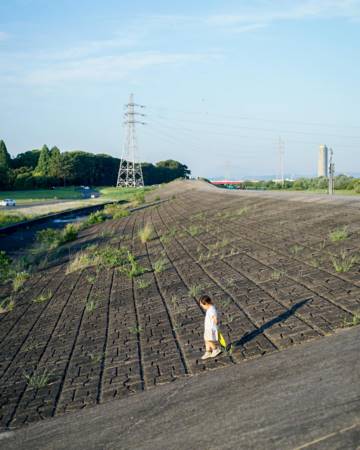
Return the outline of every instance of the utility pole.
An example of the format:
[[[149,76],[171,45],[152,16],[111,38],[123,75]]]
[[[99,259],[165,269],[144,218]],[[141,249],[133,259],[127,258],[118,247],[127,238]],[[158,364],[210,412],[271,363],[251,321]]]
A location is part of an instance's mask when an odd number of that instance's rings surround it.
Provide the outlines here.
[[[334,179],[335,169],[335,165],[333,161],[333,151],[330,147],[329,151],[330,155],[329,166],[328,188],[328,193],[329,195],[333,195],[334,193]]]
[[[279,179],[281,180],[281,184],[283,188],[284,186],[284,181],[285,183],[284,176],[284,151],[285,153],[284,146],[284,141],[279,137],[278,145],[279,161]]]
[[[145,117],[145,114],[136,111],[136,108],[145,108],[145,105],[139,105],[134,103],[134,97],[132,93],[129,99],[129,103],[125,105],[126,111],[124,115],[124,120],[123,124],[127,127],[126,137],[124,141],[117,182],[117,187],[143,187],[144,185],[141,163],[138,158],[137,151],[137,143],[135,125],[138,124],[145,125],[145,121],[137,120],[137,117]]]

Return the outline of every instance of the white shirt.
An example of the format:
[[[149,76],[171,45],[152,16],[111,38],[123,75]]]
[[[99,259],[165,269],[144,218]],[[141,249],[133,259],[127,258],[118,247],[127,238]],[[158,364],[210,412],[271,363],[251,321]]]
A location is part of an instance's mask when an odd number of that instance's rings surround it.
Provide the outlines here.
[[[217,320],[218,315],[215,306],[211,305],[206,311],[205,319],[204,324],[204,337],[206,340],[217,341],[218,339],[218,328],[214,321],[215,320]]]

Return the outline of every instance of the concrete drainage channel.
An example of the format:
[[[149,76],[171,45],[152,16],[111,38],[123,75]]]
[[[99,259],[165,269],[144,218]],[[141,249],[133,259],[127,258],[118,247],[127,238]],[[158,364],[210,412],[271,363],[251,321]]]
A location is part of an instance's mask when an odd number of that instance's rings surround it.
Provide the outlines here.
[[[114,203],[122,204],[126,201],[110,201],[99,205],[89,206],[47,215],[37,218],[0,228],[0,250],[4,250],[8,253],[24,249],[24,248],[32,243],[37,232],[44,229],[49,228],[59,229],[64,228],[67,224],[85,220],[88,215],[94,212],[102,210],[106,205]],[[167,200],[161,200],[153,203],[143,205],[129,210],[130,212],[139,210],[162,203]]]

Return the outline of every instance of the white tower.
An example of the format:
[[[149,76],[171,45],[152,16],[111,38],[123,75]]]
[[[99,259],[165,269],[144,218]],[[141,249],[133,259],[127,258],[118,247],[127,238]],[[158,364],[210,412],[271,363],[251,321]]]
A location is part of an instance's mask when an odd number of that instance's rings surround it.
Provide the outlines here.
[[[137,153],[137,144],[135,124],[145,124],[144,122],[136,120],[136,116],[144,117],[146,115],[135,111],[135,108],[144,108],[144,106],[135,104],[133,94],[130,94],[129,103],[125,106],[127,110],[124,115],[125,119],[124,124],[127,128],[126,139],[125,137],[123,148],[118,175],[117,183],[117,187],[143,187],[144,185],[142,170],[140,161],[139,161]]]
[[[322,144],[319,148],[318,167],[318,177],[327,177],[328,175],[328,150],[327,146]]]

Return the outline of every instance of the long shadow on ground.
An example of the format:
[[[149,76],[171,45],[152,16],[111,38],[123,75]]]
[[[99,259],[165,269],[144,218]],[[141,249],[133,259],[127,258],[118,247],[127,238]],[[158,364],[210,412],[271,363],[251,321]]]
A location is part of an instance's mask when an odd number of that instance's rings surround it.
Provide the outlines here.
[[[282,322],[286,320],[291,316],[300,308],[310,301],[312,299],[310,298],[301,301],[293,305],[292,307],[273,319],[265,323],[259,328],[251,332],[246,332],[242,338],[236,341],[229,344],[228,347],[234,350],[247,343],[255,338],[266,330],[270,328],[274,325],[278,323]]]

